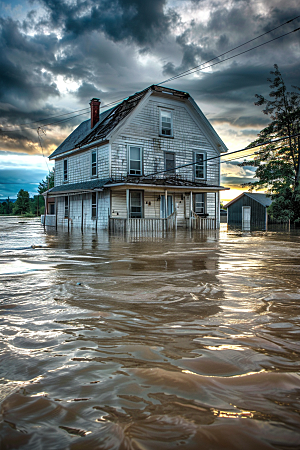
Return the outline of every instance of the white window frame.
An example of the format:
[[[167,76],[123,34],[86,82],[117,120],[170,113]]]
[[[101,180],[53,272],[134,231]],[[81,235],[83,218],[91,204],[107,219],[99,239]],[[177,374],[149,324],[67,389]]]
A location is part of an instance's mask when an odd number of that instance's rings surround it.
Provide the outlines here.
[[[63,162],[63,181],[64,183],[68,182],[68,159],[64,159]],[[66,165],[66,169],[65,167]]]
[[[132,144],[128,145],[127,153],[128,155],[128,175],[131,176],[142,176],[143,174],[143,147],[137,144]],[[131,161],[138,161],[136,160],[131,160],[130,155],[130,149],[133,148],[139,148],[140,154],[140,168],[138,169],[131,169],[130,166]],[[139,173],[130,173],[132,172],[141,172]]]
[[[91,153],[91,176],[92,178],[96,178],[98,175],[98,151],[96,150],[92,150]],[[94,153],[96,156],[96,160],[93,164],[93,157]],[[95,168],[95,174],[93,174],[93,168]]]
[[[170,170],[166,172],[165,173],[166,176],[171,175],[175,175],[176,173],[176,153],[173,151],[165,151],[164,154],[165,166],[165,170],[167,170],[167,155],[170,154],[174,155],[174,166],[173,170],[174,171]]]
[[[160,109],[160,136],[172,138],[174,137],[173,117],[173,111],[168,109]],[[171,134],[164,134],[163,131],[162,118],[164,113],[168,113],[171,117]]]
[[[194,212],[199,215],[205,215],[206,213],[206,194],[202,192],[202,193],[196,192],[198,193],[195,193],[193,197],[194,197]],[[201,202],[197,202],[197,195],[201,195],[202,196],[202,200]],[[199,206],[199,209],[202,209],[202,211],[197,210],[196,204],[198,203],[199,205],[201,204],[202,206]]]
[[[131,216],[135,213],[132,212],[132,194],[137,193],[140,195],[140,199],[141,203],[140,204],[141,212],[141,216],[136,218],[143,218],[144,216],[144,191],[140,190],[130,190],[129,193],[129,217],[131,218],[135,218],[133,217]]]
[[[204,151],[195,151],[194,154],[194,178],[197,180],[206,180],[207,176],[207,165],[206,161],[207,157],[207,153]],[[203,156],[203,177],[197,177],[196,175],[197,171],[197,167],[196,160],[198,154],[204,155]]]
[[[91,218],[93,219],[97,219],[98,214],[97,199],[97,194],[96,192],[92,192],[91,205]],[[95,199],[95,202],[92,201]]]

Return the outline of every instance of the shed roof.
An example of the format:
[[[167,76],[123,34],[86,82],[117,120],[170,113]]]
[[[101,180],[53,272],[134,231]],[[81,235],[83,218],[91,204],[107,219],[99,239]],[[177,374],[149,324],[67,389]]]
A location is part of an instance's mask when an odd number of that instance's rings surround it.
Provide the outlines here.
[[[87,190],[101,189],[109,180],[110,179],[95,179],[97,180],[92,180],[84,182],[70,184],[66,184],[58,186],[52,188],[48,191],[47,192],[49,195],[54,194],[65,193],[69,193],[78,191]]]
[[[265,194],[259,193],[245,192],[240,195],[225,205],[227,209],[230,206],[242,197],[244,196],[244,195],[249,197],[256,201],[265,207],[267,207],[271,205],[272,201],[272,199]]]

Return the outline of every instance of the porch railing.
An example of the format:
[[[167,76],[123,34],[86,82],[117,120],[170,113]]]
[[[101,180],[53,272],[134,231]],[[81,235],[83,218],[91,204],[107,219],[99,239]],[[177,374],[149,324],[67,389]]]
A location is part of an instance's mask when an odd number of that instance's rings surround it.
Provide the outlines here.
[[[216,220],[215,218],[205,217],[198,216],[194,211],[191,211],[191,227],[192,229],[201,230],[209,230],[216,229]]]
[[[167,221],[169,219],[153,218],[117,218],[109,218],[109,230],[113,232],[153,232],[166,231],[168,226]]]

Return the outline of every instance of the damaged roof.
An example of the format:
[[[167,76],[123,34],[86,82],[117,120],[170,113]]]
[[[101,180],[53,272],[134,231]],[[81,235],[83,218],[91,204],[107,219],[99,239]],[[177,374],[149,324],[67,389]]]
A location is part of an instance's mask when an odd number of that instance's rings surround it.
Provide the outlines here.
[[[130,113],[139,103],[142,100],[149,90],[164,94],[172,94],[173,96],[185,99],[189,98],[189,94],[185,92],[159,86],[153,85],[143,90],[132,95],[116,106],[100,114],[99,120],[91,130],[90,126],[90,119],[83,122],[77,127],[49,157],[50,159],[58,156],[64,153],[84,146],[93,143],[94,141],[105,140],[108,135],[123,119],[127,117]]]
[[[63,141],[59,146],[49,157],[50,159],[66,152],[73,150],[77,145],[79,143],[99,125],[99,122],[101,123],[114,108],[112,108],[100,114],[99,120],[92,130],[91,127],[91,121],[92,120],[88,119],[83,122]]]

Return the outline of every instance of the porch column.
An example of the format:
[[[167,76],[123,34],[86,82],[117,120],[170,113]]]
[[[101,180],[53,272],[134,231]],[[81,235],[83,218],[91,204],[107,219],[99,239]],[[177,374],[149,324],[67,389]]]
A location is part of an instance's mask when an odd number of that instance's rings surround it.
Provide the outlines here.
[[[127,219],[131,218],[130,217],[130,190],[128,189],[126,189],[126,205],[127,215]]]
[[[58,200],[56,196],[55,199],[55,226],[56,230],[57,230],[58,214]]]
[[[48,194],[47,192],[45,199],[45,205],[44,220],[44,229],[45,231],[46,223],[47,210],[48,204]]]
[[[215,224],[214,228],[217,229],[217,216],[218,218],[217,213],[217,192],[215,192]]]
[[[189,219],[189,228],[192,229],[192,217],[193,205],[192,190],[190,193],[190,204]]]
[[[97,234],[98,217],[98,191],[96,191],[96,217],[95,230]]]
[[[165,218],[167,218],[167,190],[165,190]]]

